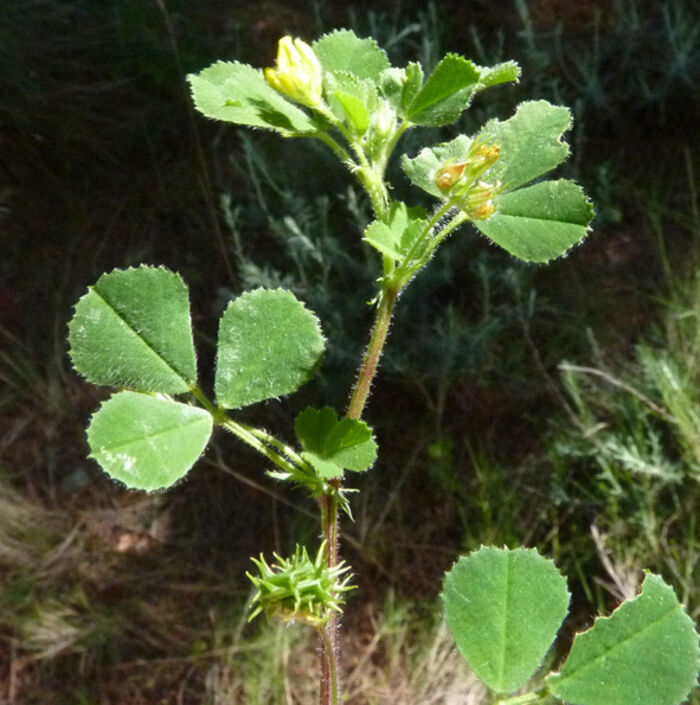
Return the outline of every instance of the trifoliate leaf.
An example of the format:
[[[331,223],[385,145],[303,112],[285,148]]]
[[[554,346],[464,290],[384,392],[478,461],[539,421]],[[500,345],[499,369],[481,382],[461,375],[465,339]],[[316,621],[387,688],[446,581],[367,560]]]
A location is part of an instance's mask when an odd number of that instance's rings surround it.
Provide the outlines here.
[[[480,71],[473,63],[456,54],[448,54],[442,59],[426,82],[407,108],[406,119],[415,124],[441,126],[454,122],[468,105],[479,81]]]
[[[349,72],[361,79],[370,79],[377,84],[381,73],[390,66],[386,53],[378,45],[374,39],[369,38],[359,39],[352,30],[337,30],[324,35],[312,43],[312,47],[324,70],[331,73],[342,72]]]
[[[564,579],[552,562],[542,557],[534,550],[521,548],[513,550],[490,547],[483,548],[459,560],[447,574],[443,586],[443,597],[448,625],[462,654],[478,677],[491,689],[502,694],[512,693],[520,688],[530,679],[545,657],[568,610],[570,596]]]
[[[571,116],[567,108],[551,105],[545,101],[522,103],[513,117],[505,122],[492,120],[472,139],[462,134],[450,142],[424,149],[414,158],[403,157],[402,167],[412,182],[432,195],[442,199],[450,198],[450,190],[442,192],[436,182],[437,176],[451,165],[461,166],[467,175],[471,169],[478,169],[478,150],[498,150],[495,162],[487,162],[470,187],[475,197],[482,191],[490,193],[486,215],[472,216],[468,207],[470,194],[467,190],[453,202],[472,218],[477,228],[495,243],[525,261],[544,262],[560,256],[585,237],[594,213],[591,203],[577,185],[568,180],[550,181],[519,189],[518,187],[555,167],[567,156],[569,148],[562,140],[562,133],[571,125]]]
[[[585,237],[594,214],[592,205],[580,186],[569,180],[543,181],[532,186],[497,196],[494,200],[496,212],[490,219],[473,222],[479,230],[496,244],[522,260],[536,262],[546,262],[562,255]]]
[[[93,384],[131,388],[148,392],[185,393],[196,383],[196,362],[190,320],[188,290],[179,275],[162,268],[142,266],[126,270],[115,270],[102,276],[77,303],[69,328],[70,353],[75,369]]]
[[[690,617],[686,614],[671,588],[658,576],[649,573],[644,582],[641,594],[634,599],[623,603],[610,617],[598,618],[591,629],[576,636],[569,656],[561,671],[548,677],[547,685],[551,693],[573,705],[677,705],[685,700],[696,683],[700,661],[698,634]]]
[[[569,109],[565,107],[552,105],[545,100],[521,102],[512,118],[505,121],[489,120],[475,138],[486,143],[497,143],[501,149],[500,159],[489,172],[488,181],[500,180],[507,190],[512,190],[535,179],[558,166],[569,155],[569,147],[562,139],[562,134],[571,127],[572,119]]]
[[[90,457],[94,458],[111,477],[131,488],[151,491],[169,487],[183,477],[201,455],[211,435],[213,423],[211,415],[203,409],[140,393],[124,391],[113,396],[103,404],[93,417],[87,432],[91,452]]]
[[[329,407],[321,409],[307,408],[298,415],[295,422],[295,432],[304,450],[303,457],[314,467],[321,477],[329,479],[342,476],[344,469],[355,471],[366,471],[373,463],[376,458],[377,447],[372,435],[372,431],[366,423],[345,417],[339,420],[335,411]]]
[[[388,222],[378,221],[372,222],[365,231],[364,239],[380,252],[393,258],[399,262],[403,262],[406,257],[412,254],[414,259],[419,259],[428,245],[428,241],[419,250],[414,248],[419,237],[424,231],[427,221],[425,210],[421,208],[407,208],[403,202],[394,202],[391,207]]]
[[[318,366],[324,350],[324,340],[318,320],[290,291],[279,289],[271,290],[259,289],[243,294],[229,304],[220,322],[215,387],[217,401],[223,408],[238,408],[263,400],[291,393],[310,380]]]
[[[227,62],[219,61],[197,74],[188,75],[195,107],[207,117],[229,122],[274,130],[286,135],[312,133],[317,131],[317,125],[309,115],[288,101],[284,97],[268,84],[262,72],[248,65],[237,62]]]

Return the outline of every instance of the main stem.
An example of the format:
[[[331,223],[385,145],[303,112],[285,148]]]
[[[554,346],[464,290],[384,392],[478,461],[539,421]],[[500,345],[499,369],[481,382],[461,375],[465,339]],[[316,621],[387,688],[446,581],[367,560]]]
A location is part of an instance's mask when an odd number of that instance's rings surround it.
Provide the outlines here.
[[[346,414],[347,418],[356,419],[361,418],[371,388],[371,384],[378,366],[388,332],[394,308],[399,291],[385,287],[381,293],[375,321],[371,336],[351,396]]]
[[[364,410],[387,336],[399,289],[384,287],[381,294],[372,333],[360,367],[357,379],[353,388],[346,416],[352,419],[360,419]],[[340,697],[337,667],[339,652],[338,627],[338,616],[333,612],[326,626],[321,641],[321,666],[320,705],[338,705]],[[327,545],[329,569],[338,565],[339,544],[338,527],[338,493],[340,489],[340,479],[331,481],[337,492],[322,495],[319,499],[322,523],[322,535]]]

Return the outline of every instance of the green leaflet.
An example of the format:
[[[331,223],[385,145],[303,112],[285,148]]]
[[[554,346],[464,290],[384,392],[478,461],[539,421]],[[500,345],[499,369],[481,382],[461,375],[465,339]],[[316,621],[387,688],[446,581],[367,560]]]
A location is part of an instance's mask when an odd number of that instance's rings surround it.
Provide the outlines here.
[[[475,227],[495,243],[510,253],[525,261],[546,262],[562,255],[586,236],[593,214],[593,206],[581,188],[570,180],[543,181],[532,186],[498,196],[495,200],[497,211],[490,219],[474,222]]]
[[[163,268],[141,266],[135,269],[117,270],[102,275],[76,305],[75,313],[69,325],[70,353],[75,369],[93,384],[127,387],[144,391],[170,393],[185,393],[196,383],[196,362],[192,336],[187,287],[178,275]]]
[[[403,87],[401,98],[401,108],[400,113],[403,118],[406,118],[410,108],[413,104],[423,85],[423,80],[424,76],[421,64],[417,62],[409,62],[405,70],[405,81]]]
[[[373,464],[376,458],[377,447],[372,435],[372,431],[366,423],[345,417],[339,420],[335,411],[328,406],[321,409],[307,408],[298,415],[295,422],[295,432],[304,450],[303,457],[314,467],[321,477],[328,479],[342,476],[344,469],[355,471],[365,471]]]
[[[413,253],[414,245],[426,226],[427,222],[425,210],[419,207],[409,208],[402,202],[394,202],[391,206],[388,222],[374,221],[365,229],[364,240],[373,246],[380,252],[391,257],[399,262],[403,262],[410,252],[413,259],[418,259],[424,252],[425,248],[430,244],[428,240],[423,247],[418,246]]]
[[[366,131],[370,123],[370,116],[377,103],[377,89],[373,82],[367,78],[363,80],[346,71],[339,71],[333,74],[326,74],[325,83],[325,93],[332,110],[339,119],[344,121],[352,126],[356,134],[361,135]]]
[[[508,61],[496,65],[492,67],[479,67],[480,71],[480,87],[490,87],[504,83],[511,82],[518,82],[521,71],[519,65],[514,61]]]
[[[573,705],[677,705],[685,699],[695,684],[700,662],[697,634],[693,622],[680,605],[672,589],[658,576],[648,573],[639,597],[622,604],[609,618],[598,618],[591,629],[576,636],[569,656],[560,673],[548,676],[546,683],[551,693]]]
[[[360,79],[370,79],[376,84],[379,80],[379,75],[391,65],[386,54],[372,38],[358,38],[352,30],[337,30],[324,35],[312,43],[312,47],[324,70],[331,73],[348,72],[353,74]]]
[[[570,129],[572,122],[571,114],[568,108],[561,106],[555,106],[543,100],[522,102],[512,117],[505,121],[490,119],[475,138],[486,143],[496,142],[501,148],[501,156],[499,160],[488,173],[488,181],[501,180],[506,190],[511,191],[524,184],[529,182],[553,169],[563,162],[569,155],[569,147],[562,139],[563,133]]]
[[[274,130],[286,135],[312,133],[317,132],[317,125],[309,115],[288,101],[284,97],[268,84],[262,72],[248,65],[237,62],[228,62],[218,61],[199,73],[188,75],[195,107],[205,116],[229,122]]]
[[[438,126],[450,124],[456,120],[468,105],[479,82],[480,71],[473,63],[456,54],[448,54],[438,64],[428,79],[406,109],[406,119],[416,124]]]
[[[448,625],[460,651],[476,674],[488,687],[499,693],[507,694],[518,690],[530,679],[545,657],[568,610],[570,596],[564,579],[552,562],[539,555],[535,550],[521,548],[513,550],[489,547],[482,548],[460,559],[446,575],[443,586],[443,597]]]
[[[510,191],[538,177],[556,167],[568,156],[569,148],[562,140],[562,135],[571,125],[571,116],[568,108],[552,105],[544,101],[522,102],[513,116],[508,121],[490,120],[474,138],[461,135],[449,142],[440,144],[432,148],[425,148],[414,158],[403,157],[402,165],[406,174],[413,183],[429,193],[440,198],[445,196],[435,184],[436,171],[448,160],[462,161],[474,139],[487,143],[495,142],[501,146],[501,157],[488,172],[488,181],[501,180],[505,191]]]
[[[183,477],[202,453],[211,435],[213,423],[211,415],[205,410],[165,399],[128,391],[124,391],[114,395],[94,414],[87,432],[91,452],[90,457],[94,458],[111,477],[131,488],[150,491],[167,488]]]
[[[325,344],[318,320],[290,291],[279,289],[272,290],[258,289],[243,294],[229,304],[220,321],[215,386],[217,401],[223,408],[238,408],[260,401],[294,392],[309,380],[320,363]]]

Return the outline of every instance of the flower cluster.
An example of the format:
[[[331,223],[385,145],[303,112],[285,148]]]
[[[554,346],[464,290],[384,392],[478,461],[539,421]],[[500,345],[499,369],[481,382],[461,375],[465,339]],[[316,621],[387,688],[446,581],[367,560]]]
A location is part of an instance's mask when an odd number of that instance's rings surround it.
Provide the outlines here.
[[[483,178],[500,157],[501,150],[499,144],[488,144],[475,140],[471,145],[464,161],[460,162],[448,162],[437,171],[435,181],[440,190],[449,196],[451,200],[473,220],[486,220],[494,214],[496,209],[493,203],[493,198],[501,187],[501,181],[487,182]]]
[[[298,621],[307,623],[317,628],[326,624],[332,612],[342,612],[342,593],[352,590],[354,586],[349,585],[350,576],[346,575],[351,568],[342,562],[331,568],[327,565],[326,541],[321,544],[315,560],[311,560],[306,549],[297,545],[294,555],[287,560],[274,553],[277,563],[269,566],[261,553],[260,560],[252,559],[261,574],[258,576],[247,573],[257,590],[252,602],[255,607],[250,617],[252,619],[263,611],[269,618],[275,616],[287,621]]]

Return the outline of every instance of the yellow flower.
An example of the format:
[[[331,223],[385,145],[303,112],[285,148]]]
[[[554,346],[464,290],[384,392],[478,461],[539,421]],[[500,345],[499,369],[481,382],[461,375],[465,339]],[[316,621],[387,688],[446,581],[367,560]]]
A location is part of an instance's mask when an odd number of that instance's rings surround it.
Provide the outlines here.
[[[447,161],[436,173],[435,180],[439,189],[450,197],[453,202],[473,220],[488,220],[497,210],[492,199],[502,189],[501,181],[487,182],[481,179],[500,158],[501,148],[497,143],[487,144],[476,140],[471,144],[464,162]]]
[[[316,108],[323,102],[322,95],[322,68],[311,46],[300,39],[286,36],[279,40],[278,51],[275,68],[267,67],[264,72],[266,79],[271,86],[284,95],[299,103],[311,108]]]

